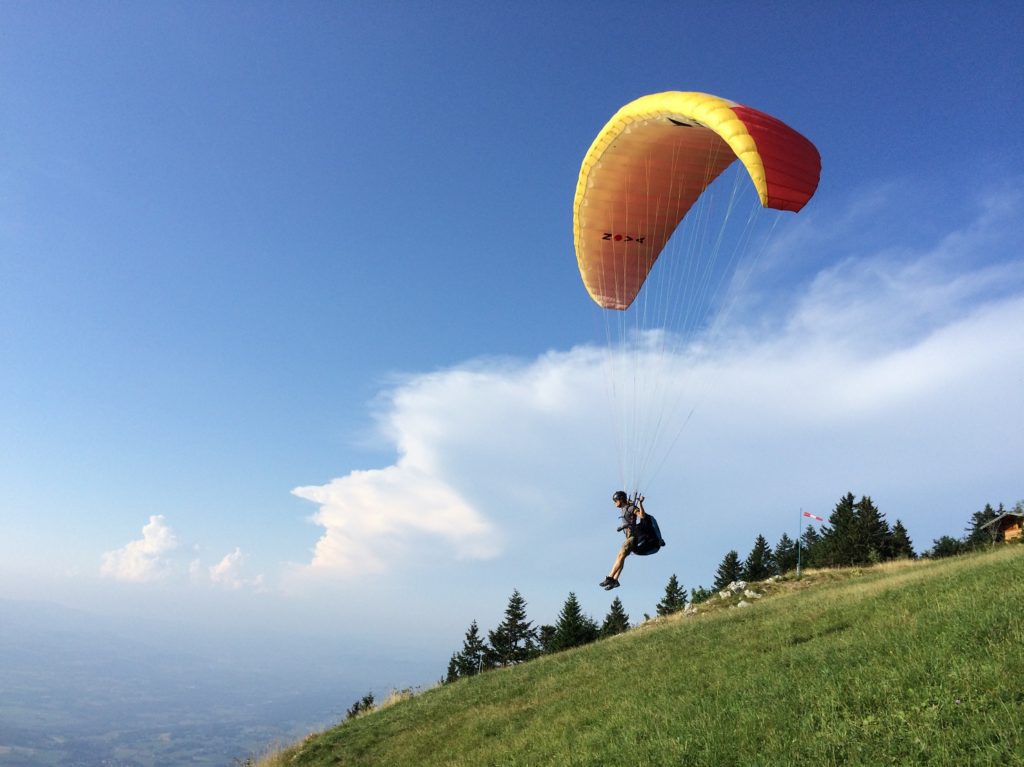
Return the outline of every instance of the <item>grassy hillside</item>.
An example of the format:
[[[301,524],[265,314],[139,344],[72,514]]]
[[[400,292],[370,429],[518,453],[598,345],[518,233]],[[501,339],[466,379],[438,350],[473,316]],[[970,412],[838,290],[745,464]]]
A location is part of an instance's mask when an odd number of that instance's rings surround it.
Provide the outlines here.
[[[505,767],[520,765],[594,766],[741,765],[1024,765],[1024,546],[1009,546],[981,554],[946,560],[892,564],[869,569],[810,572],[805,580],[756,585],[768,594],[748,607],[731,609],[717,597],[699,616],[677,616],[605,641],[434,689],[312,737],[263,762],[264,766],[291,765]]]

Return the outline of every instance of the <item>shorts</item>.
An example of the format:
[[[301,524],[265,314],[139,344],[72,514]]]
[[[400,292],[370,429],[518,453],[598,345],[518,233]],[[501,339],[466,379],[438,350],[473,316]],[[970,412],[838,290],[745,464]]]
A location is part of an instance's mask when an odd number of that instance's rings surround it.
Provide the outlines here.
[[[630,535],[626,536],[621,548],[620,549],[620,555],[627,556],[632,553],[633,548],[635,541],[634,536]]]

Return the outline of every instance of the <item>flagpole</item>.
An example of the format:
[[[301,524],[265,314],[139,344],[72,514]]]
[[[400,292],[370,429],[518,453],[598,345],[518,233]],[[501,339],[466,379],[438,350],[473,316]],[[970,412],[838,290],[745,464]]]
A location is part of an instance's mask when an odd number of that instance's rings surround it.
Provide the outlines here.
[[[798,552],[798,557],[796,575],[796,580],[800,579],[801,556],[802,536],[802,529],[803,511],[801,507],[799,515],[799,531],[797,544]]]

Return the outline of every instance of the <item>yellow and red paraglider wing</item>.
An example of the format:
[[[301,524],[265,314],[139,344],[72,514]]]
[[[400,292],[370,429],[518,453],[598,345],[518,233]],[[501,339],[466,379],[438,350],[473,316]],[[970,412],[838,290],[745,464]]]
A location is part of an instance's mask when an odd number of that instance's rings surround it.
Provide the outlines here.
[[[591,297],[602,307],[624,310],[632,303],[659,255],[683,217],[712,181],[738,157],[745,166],[765,207],[798,211],[815,191],[820,173],[820,158],[812,143],[774,117],[708,94],[692,92],[667,92],[644,97],[622,107],[601,131],[583,160],[574,201],[574,239],[581,276]]]

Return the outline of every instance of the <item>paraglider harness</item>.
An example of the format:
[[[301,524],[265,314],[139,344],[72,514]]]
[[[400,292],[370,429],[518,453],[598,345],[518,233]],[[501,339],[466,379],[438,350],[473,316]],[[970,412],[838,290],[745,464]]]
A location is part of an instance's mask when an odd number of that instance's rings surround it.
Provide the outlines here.
[[[645,556],[657,553],[666,544],[661,535],[659,525],[653,516],[646,512],[643,517],[631,527],[633,542],[631,548],[632,553],[641,556]],[[629,505],[635,506],[634,499],[629,499]]]

